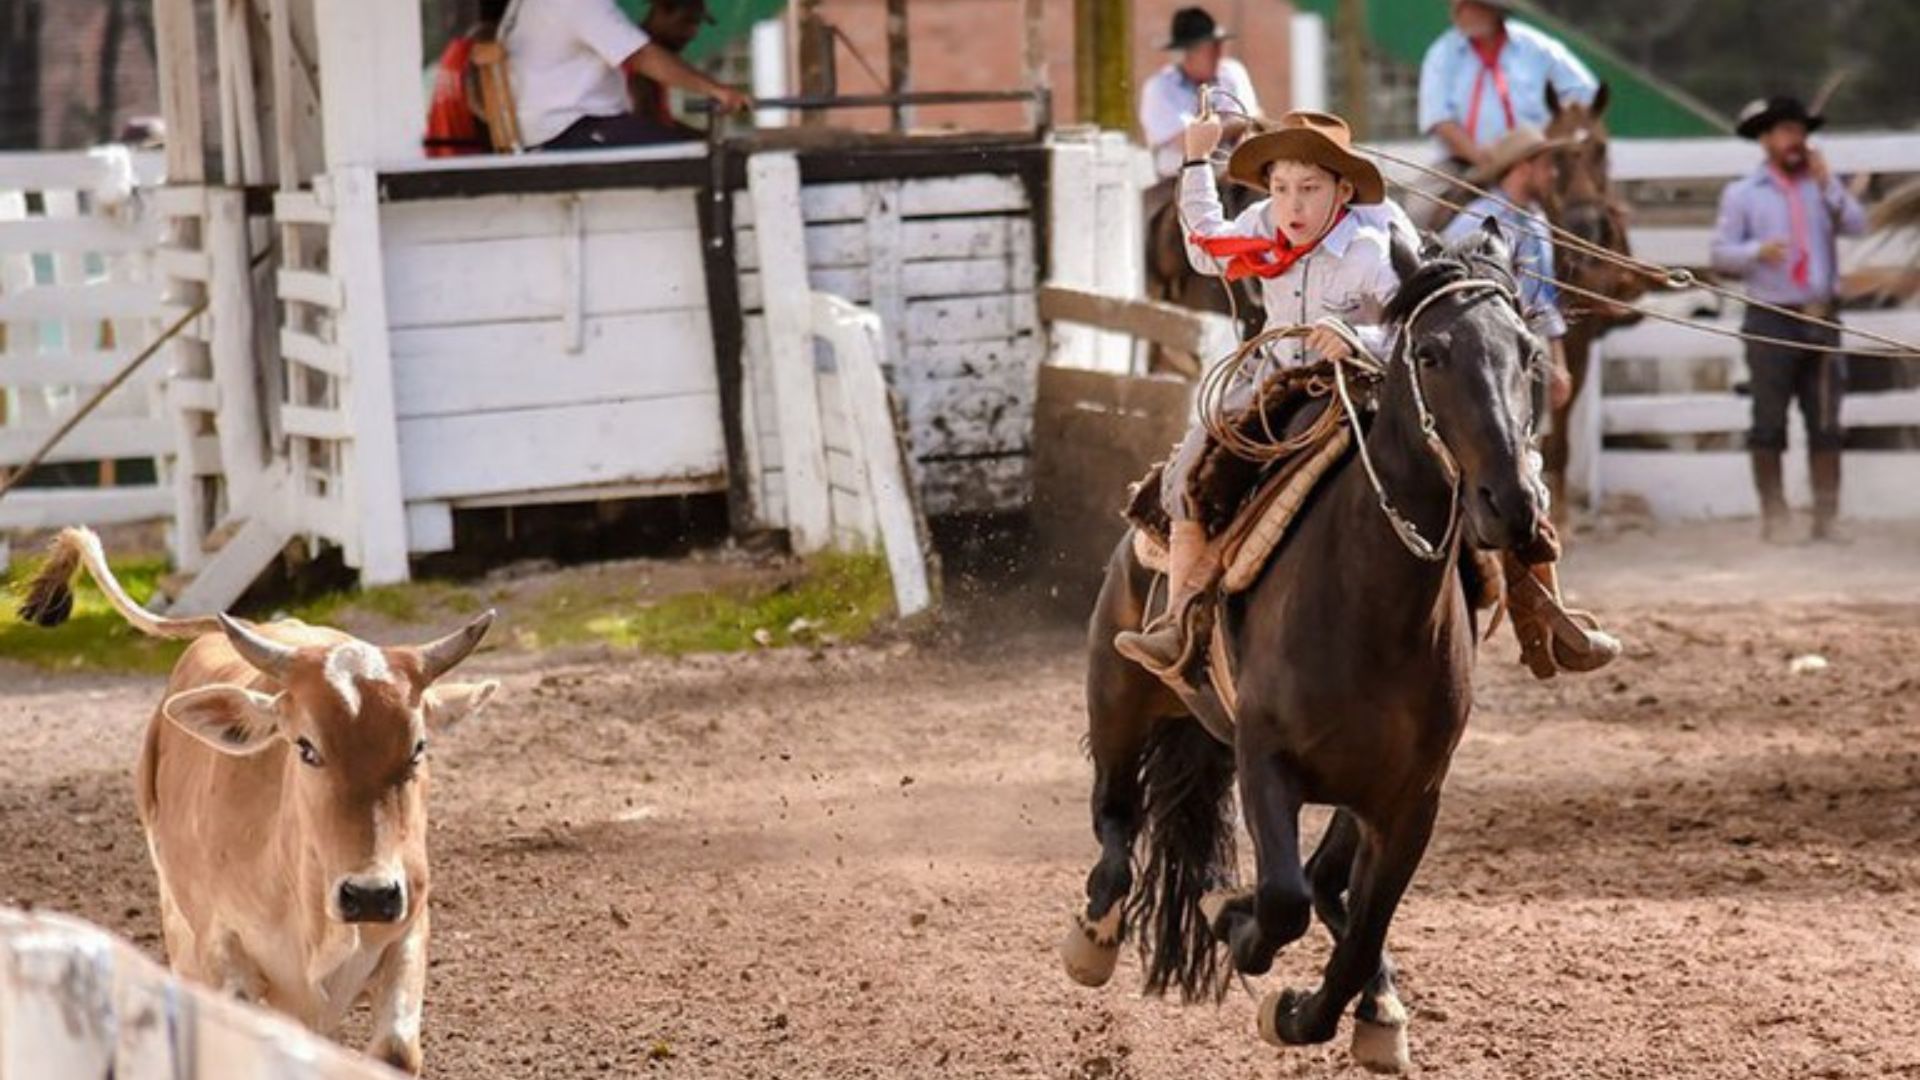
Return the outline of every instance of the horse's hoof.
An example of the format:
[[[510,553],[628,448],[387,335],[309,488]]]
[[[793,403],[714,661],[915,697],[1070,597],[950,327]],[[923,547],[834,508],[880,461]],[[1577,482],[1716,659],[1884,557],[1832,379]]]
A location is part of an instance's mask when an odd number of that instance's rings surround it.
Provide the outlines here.
[[[1076,916],[1061,942],[1060,951],[1064,966],[1071,979],[1084,986],[1098,988],[1110,981],[1118,962],[1121,913],[1119,904],[1115,904],[1112,912],[1098,923],[1091,923],[1083,916]]]
[[[1332,1029],[1322,1032],[1303,1029],[1303,1022],[1298,1012],[1310,1001],[1312,995],[1305,991],[1289,989],[1270,993],[1261,1002],[1258,1015],[1258,1025],[1261,1039],[1271,1045],[1281,1047],[1307,1045],[1328,1041],[1337,1031],[1338,1016],[1335,1017]]]
[[[1354,1062],[1371,1072],[1385,1074],[1402,1074],[1411,1067],[1406,1023],[1388,1024],[1356,1019],[1351,1044],[1351,1051]]]

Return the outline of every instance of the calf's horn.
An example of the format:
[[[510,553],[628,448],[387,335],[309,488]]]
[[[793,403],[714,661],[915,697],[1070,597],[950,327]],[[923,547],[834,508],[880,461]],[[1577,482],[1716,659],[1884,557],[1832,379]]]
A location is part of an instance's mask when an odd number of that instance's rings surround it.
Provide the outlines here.
[[[294,648],[272,640],[225,614],[217,614],[217,619],[229,642],[241,657],[261,672],[277,679],[284,679],[296,652]]]
[[[418,647],[424,679],[430,684],[465,660],[483,640],[497,613],[490,608],[461,629],[440,639]]]

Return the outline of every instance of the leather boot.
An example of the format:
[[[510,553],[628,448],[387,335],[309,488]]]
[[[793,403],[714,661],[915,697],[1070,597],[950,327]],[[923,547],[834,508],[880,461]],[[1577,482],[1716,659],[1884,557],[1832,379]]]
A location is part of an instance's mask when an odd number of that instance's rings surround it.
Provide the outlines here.
[[[1837,450],[1816,450],[1811,452],[1809,458],[1814,507],[1811,537],[1815,541],[1844,544],[1851,541],[1838,526],[1841,473],[1841,452]]]
[[[1779,451],[1755,449],[1750,452],[1754,482],[1760,499],[1762,522],[1761,535],[1764,542],[1779,544],[1790,543],[1791,513],[1785,498],[1782,463],[1782,455]]]
[[[1114,639],[1115,651],[1164,679],[1178,679],[1191,661],[1193,649],[1192,625],[1197,603],[1213,587],[1215,575],[1212,565],[1213,554],[1204,525],[1196,521],[1174,520],[1170,526],[1168,561],[1169,598],[1165,612],[1138,631],[1120,631]]]
[[[1529,566],[1509,553],[1503,557],[1506,571],[1509,611],[1524,663],[1536,677],[1545,681],[1562,671],[1585,673],[1604,667],[1621,653],[1621,642],[1600,628],[1598,621],[1590,612],[1566,610],[1561,596],[1555,563],[1545,562]]]

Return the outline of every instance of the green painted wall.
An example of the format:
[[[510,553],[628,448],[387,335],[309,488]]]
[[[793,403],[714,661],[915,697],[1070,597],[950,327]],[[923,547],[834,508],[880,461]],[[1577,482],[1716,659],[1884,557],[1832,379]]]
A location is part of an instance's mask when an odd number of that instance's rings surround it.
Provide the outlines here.
[[[1732,130],[1727,120],[1685,93],[1628,62],[1562,20],[1531,8],[1520,18],[1564,41],[1610,88],[1609,126],[1615,135],[1639,137],[1724,135]],[[1368,34],[1376,49],[1395,60],[1417,69],[1430,43],[1449,27],[1449,0],[1364,0]],[[1342,0],[1294,0],[1295,6],[1332,20]]]

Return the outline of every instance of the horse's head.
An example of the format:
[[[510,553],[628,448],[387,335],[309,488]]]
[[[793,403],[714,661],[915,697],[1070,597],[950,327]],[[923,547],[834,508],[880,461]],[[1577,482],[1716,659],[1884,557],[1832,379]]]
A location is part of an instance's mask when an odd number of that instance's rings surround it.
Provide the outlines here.
[[[1394,244],[1393,261],[1402,283],[1386,312],[1387,320],[1400,328],[1396,356],[1406,361],[1392,366],[1386,390],[1388,409],[1410,404],[1457,467],[1468,539],[1482,548],[1505,549],[1528,543],[1537,532],[1543,501],[1527,455],[1532,426],[1531,382],[1545,362],[1545,345],[1527,326],[1519,308],[1508,246],[1497,223],[1489,219],[1486,228],[1424,258],[1405,244]]]
[[[1625,208],[1612,196],[1608,156],[1609,132],[1604,117],[1610,98],[1609,86],[1602,82],[1590,103],[1564,102],[1549,83],[1545,96],[1552,116],[1545,133],[1548,139],[1565,143],[1553,153],[1555,180],[1545,202],[1549,219],[1555,225],[1597,247],[1623,255],[1630,254]],[[1630,300],[1644,292],[1645,284],[1632,272],[1572,248],[1563,248],[1556,256],[1561,272],[1575,285],[1621,300]]]

